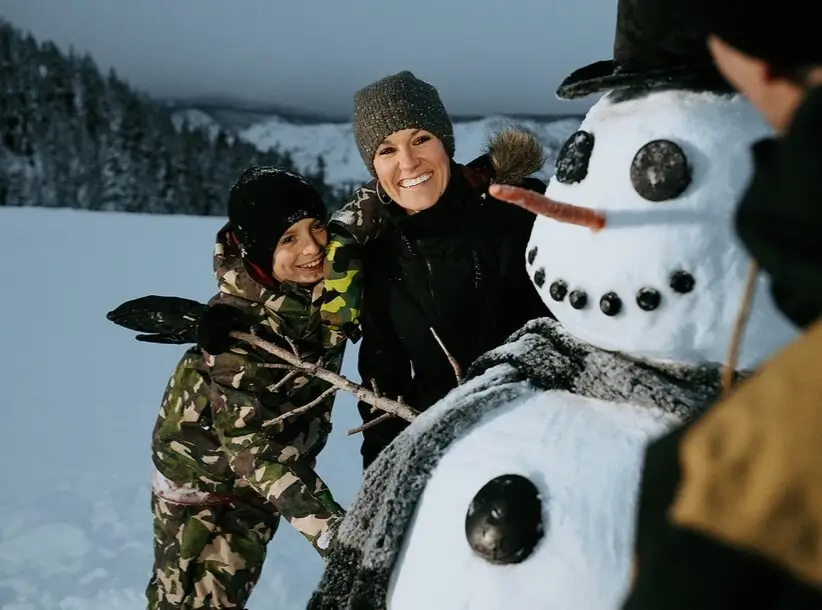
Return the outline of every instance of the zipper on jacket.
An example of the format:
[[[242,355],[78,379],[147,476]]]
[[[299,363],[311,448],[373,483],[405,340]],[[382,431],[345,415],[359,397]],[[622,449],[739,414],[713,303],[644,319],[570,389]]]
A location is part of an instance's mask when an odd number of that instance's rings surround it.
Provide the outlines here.
[[[434,277],[432,265],[430,260],[426,254],[424,248],[421,243],[418,242],[419,249],[427,270],[428,288],[430,296],[436,308],[436,297],[434,287]],[[437,317],[439,317],[438,312],[437,313]]]
[[[479,257],[477,253],[476,249],[472,249],[472,255],[474,271],[474,278],[475,290],[479,293],[482,280],[482,269],[480,263]]]
[[[484,276],[479,255],[476,249],[472,249],[472,253],[474,276],[475,291],[479,298],[480,302],[484,303],[484,307],[486,314],[487,322],[492,332],[496,332],[498,324],[489,302],[489,298],[481,298],[482,294],[482,287]]]
[[[421,259],[424,264],[426,269],[428,290],[430,297],[436,306],[436,296],[434,288],[433,275],[433,268],[430,260],[426,255],[424,249],[419,241],[415,240],[413,243],[402,231],[399,231],[402,240],[412,257],[417,259]],[[438,312],[435,312],[438,318]]]

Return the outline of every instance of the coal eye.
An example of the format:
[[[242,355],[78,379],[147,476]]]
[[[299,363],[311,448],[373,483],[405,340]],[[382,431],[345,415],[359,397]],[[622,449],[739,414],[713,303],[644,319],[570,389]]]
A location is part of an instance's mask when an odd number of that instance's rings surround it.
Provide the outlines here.
[[[530,480],[520,475],[509,474],[497,477],[485,484],[476,494],[470,504],[466,515],[465,530],[467,541],[474,552],[489,563],[503,565],[520,563],[530,556],[544,535],[542,502],[538,489]]]
[[[576,131],[565,143],[562,147],[557,158],[555,176],[558,181],[564,184],[570,184],[580,182],[587,176],[590,159],[594,145],[594,137],[591,133],[584,131]]]
[[[666,140],[655,140],[644,145],[636,154],[632,162],[630,170],[631,181],[637,193],[645,199],[654,202],[659,202],[675,198],[685,191],[691,181],[691,171],[685,154],[681,148],[673,142]]]

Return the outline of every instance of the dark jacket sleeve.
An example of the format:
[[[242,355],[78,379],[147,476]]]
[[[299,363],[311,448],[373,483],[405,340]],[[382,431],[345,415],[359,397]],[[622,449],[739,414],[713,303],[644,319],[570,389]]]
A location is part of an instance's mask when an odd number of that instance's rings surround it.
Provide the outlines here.
[[[380,394],[393,399],[401,398],[410,405],[414,406],[414,397],[410,395],[413,385],[411,365],[387,315],[387,310],[378,299],[374,299],[373,307],[369,307],[367,299],[362,319],[363,337],[359,352],[358,365],[360,375],[363,385],[370,387],[375,384]],[[363,441],[361,447],[364,470],[381,452],[408,424],[399,418],[391,418],[363,431]],[[381,415],[382,411],[372,412],[372,405],[361,401],[358,406],[363,422],[367,423]]]
[[[822,87],[817,87],[808,96],[797,112],[787,134],[778,140],[759,141],[752,149],[756,168],[752,182],[737,209],[736,230],[747,250],[770,277],[773,297],[778,308],[798,326],[806,328],[822,316],[822,249],[819,242],[822,229],[822,129]]]

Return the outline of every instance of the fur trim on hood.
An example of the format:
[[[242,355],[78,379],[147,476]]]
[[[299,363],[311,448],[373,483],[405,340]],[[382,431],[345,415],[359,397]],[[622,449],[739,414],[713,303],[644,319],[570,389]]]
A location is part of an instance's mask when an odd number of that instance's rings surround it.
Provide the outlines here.
[[[486,149],[494,171],[494,182],[505,184],[519,184],[528,176],[540,170],[545,162],[545,156],[542,144],[536,135],[529,131],[519,128],[506,128],[498,132],[489,140]]]

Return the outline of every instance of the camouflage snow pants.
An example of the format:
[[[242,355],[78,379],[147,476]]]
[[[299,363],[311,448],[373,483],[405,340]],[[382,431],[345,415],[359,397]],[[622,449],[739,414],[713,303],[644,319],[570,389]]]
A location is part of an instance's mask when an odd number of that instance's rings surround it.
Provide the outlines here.
[[[280,516],[263,498],[251,498],[211,505],[189,505],[173,503],[151,494],[154,529],[154,568],[146,593],[150,610],[243,609],[260,575],[269,542],[277,530]]]

